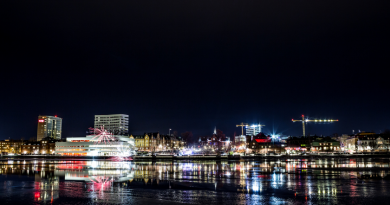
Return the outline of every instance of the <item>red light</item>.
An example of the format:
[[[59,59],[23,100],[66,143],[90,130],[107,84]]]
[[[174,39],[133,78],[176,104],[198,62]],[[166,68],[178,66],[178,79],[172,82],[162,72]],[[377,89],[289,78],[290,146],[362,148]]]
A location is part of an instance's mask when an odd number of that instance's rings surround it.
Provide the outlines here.
[[[57,117],[57,115],[54,116]]]
[[[38,192],[39,193],[35,193],[35,198],[40,198],[40,193]]]
[[[45,121],[43,119],[39,119],[38,122],[43,123]]]
[[[293,119],[292,120],[293,122]]]
[[[301,116],[304,117],[304,115]]]
[[[269,139],[255,139],[256,142],[261,143],[266,143],[272,141]]]

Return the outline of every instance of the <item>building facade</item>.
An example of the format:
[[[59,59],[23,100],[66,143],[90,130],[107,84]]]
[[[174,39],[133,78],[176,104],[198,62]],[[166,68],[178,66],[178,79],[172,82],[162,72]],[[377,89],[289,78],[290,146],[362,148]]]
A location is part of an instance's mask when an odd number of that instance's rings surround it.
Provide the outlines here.
[[[267,153],[272,150],[270,150],[270,149],[274,150],[271,145],[272,145],[271,140],[267,138],[263,138],[265,139],[253,139],[249,144],[247,148],[248,152],[251,153],[256,153],[261,154]]]
[[[45,138],[40,141],[25,141],[21,147],[21,154],[32,155],[30,154],[42,155],[51,154],[55,154],[55,144],[58,140],[53,139],[49,137]]]
[[[21,153],[21,149],[24,141],[22,140],[16,140],[8,139],[10,140],[6,140],[0,141],[0,153],[4,155],[13,154],[19,154]]]
[[[155,133],[144,133],[144,135],[131,135],[130,138],[134,139],[135,143],[135,146],[138,151],[158,152],[161,151],[171,151],[181,149],[187,144],[181,139],[177,138],[173,136],[165,135],[161,135],[157,132]]]
[[[356,140],[356,152],[386,152],[390,151],[390,134],[381,133],[383,134],[378,134],[371,132],[361,132],[353,136]]]
[[[298,151],[302,152],[305,152],[311,149],[312,143],[316,138],[314,137],[289,137],[286,141],[286,145],[285,149],[288,150],[298,152]]]
[[[357,151],[358,145],[358,138],[354,136],[351,136],[341,142],[343,146],[342,145],[342,150],[345,150],[343,151],[348,152],[353,153]]]
[[[257,125],[253,125],[245,127],[246,129],[246,135],[253,136],[254,136],[258,135],[261,131],[261,127],[265,125],[261,125],[259,124]]]
[[[131,135],[130,138],[134,139],[135,142],[135,146],[138,151],[151,151],[150,140],[148,135],[134,135],[136,136]]]
[[[376,142],[375,142],[376,144],[375,151],[380,152],[388,152],[390,149],[389,144],[390,146],[390,140],[388,136],[387,137],[383,136],[378,136],[380,137],[376,138]]]
[[[311,151],[314,152],[340,152],[341,150],[340,146],[340,142],[329,138],[316,138],[312,143]]]
[[[235,136],[234,139],[234,143],[236,148],[240,147],[245,148],[246,146],[246,136],[244,135],[237,135],[239,136]]]
[[[127,136],[113,136],[117,140],[104,143],[100,143],[95,137],[94,135],[83,137],[70,137],[66,139],[66,142],[55,142],[55,154],[66,156],[115,156],[122,155],[125,153],[132,155],[134,151],[134,139],[132,139]]]
[[[62,131],[62,118],[60,118],[56,116],[43,116],[39,115],[38,118],[37,138],[37,141],[41,141],[44,138],[49,137],[54,139],[59,140],[61,139]]]
[[[129,116],[125,114],[112,114],[110,115],[95,115],[94,124],[94,128],[97,129],[101,129],[104,125],[104,129],[115,135],[127,135],[128,133]]]

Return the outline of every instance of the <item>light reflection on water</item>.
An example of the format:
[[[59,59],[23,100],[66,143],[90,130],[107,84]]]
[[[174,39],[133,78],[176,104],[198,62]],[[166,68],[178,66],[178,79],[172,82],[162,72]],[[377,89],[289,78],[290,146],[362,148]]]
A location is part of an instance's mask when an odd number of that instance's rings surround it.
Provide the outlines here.
[[[123,162],[99,161],[71,161],[37,160],[32,161],[16,160],[0,161],[0,199],[8,203],[20,202],[55,203],[78,203],[82,204],[91,203],[151,203],[156,202],[160,204],[169,203],[208,203],[244,204],[263,203],[277,204],[284,203],[324,203],[331,204],[340,203],[344,204],[386,200],[390,184],[390,180],[382,179],[358,179],[363,175],[371,175],[376,174],[382,178],[388,175],[387,169],[373,169],[389,167],[389,159],[300,159],[249,161],[191,161]],[[344,168],[355,168],[345,172]]]

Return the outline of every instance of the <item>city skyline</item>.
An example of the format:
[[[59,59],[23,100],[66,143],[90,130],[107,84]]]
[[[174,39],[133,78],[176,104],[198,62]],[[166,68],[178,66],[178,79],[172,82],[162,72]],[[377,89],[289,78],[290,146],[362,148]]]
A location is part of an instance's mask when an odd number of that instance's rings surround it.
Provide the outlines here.
[[[145,129],[134,129],[129,131],[128,135],[135,135],[152,132],[159,132],[162,134],[168,134],[170,129],[171,129],[171,132],[176,131],[178,132],[178,135],[186,131],[192,132],[196,137],[201,136],[211,136],[216,129],[222,130],[226,135],[232,138],[235,132],[236,136],[241,135],[241,127],[232,126],[232,128],[228,127],[228,125],[223,125],[219,126],[215,126],[211,129],[203,128],[204,133],[197,130],[185,130],[175,129],[169,128],[165,130],[161,129],[161,130],[154,129],[150,127],[146,127]],[[361,132],[373,132],[380,133],[386,130],[386,128],[377,131],[368,129],[353,129],[348,132],[336,132],[332,130],[335,126],[333,123],[326,123],[326,125],[321,125],[324,124],[319,122],[317,123],[310,123],[305,125],[306,129],[306,135],[329,136],[335,134],[351,134]],[[273,125],[266,126],[262,128],[262,133],[269,135],[276,134],[280,134],[288,136],[302,136],[302,123],[292,123],[290,120],[290,129],[281,129],[277,126]],[[82,136],[87,135],[86,130],[87,132],[88,128],[81,130],[73,130],[64,128],[66,131],[66,133],[78,133],[80,134],[68,135],[64,135],[63,138],[70,137]],[[94,125],[96,122],[96,116],[132,116],[127,114],[107,114],[103,115],[99,114],[91,117]],[[12,137],[0,139],[0,140],[9,139],[19,139],[22,137],[27,140],[33,137],[26,136],[22,136],[18,138],[12,138]],[[319,130],[331,130],[326,134],[322,133],[318,133]],[[252,126],[260,123],[249,123],[249,128]],[[37,125],[41,123],[39,120],[41,115],[38,118]],[[244,134],[248,134],[245,127],[244,129]],[[129,117],[129,122],[132,122],[131,117]],[[63,120],[63,116],[59,116],[60,119]],[[83,124],[89,124],[92,122],[86,122]],[[264,123],[261,123],[263,127]],[[130,123],[129,127],[132,127]],[[298,133],[296,134],[290,134],[292,133]],[[57,115],[54,117],[57,118]],[[90,127],[97,126],[95,125]],[[127,123],[127,117],[126,120]]]
[[[184,1],[180,0],[124,1],[18,1],[0,1],[0,69],[0,184],[0,201],[6,204],[175,204],[373,204],[389,201],[387,192],[390,188],[390,135],[389,82],[388,71],[390,40],[390,1],[324,1],[286,0],[270,1],[248,0],[208,0]]]
[[[63,118],[63,137],[83,135],[88,128],[93,126],[93,116],[98,114],[127,113],[129,117],[129,131],[136,133],[160,131],[167,134],[169,127],[179,132],[192,131],[195,136],[211,134],[215,125],[229,135],[241,132],[235,125],[242,122],[265,124],[264,132],[272,132],[274,127],[278,132],[294,135],[301,135],[301,125],[290,121],[303,115],[315,118],[326,118],[339,119],[338,123],[324,126],[309,124],[306,133],[314,134],[351,133],[353,129],[379,132],[390,128],[390,112],[387,101],[388,96],[387,57],[389,29],[385,26],[388,21],[388,6],[384,2],[368,5],[364,0],[353,1],[353,8],[348,2],[268,2],[250,1],[244,4],[226,1],[191,4],[187,2],[177,2],[174,7],[164,2],[155,2],[152,6],[145,2],[121,2],[109,8],[97,2],[81,3],[48,2],[44,7],[32,2],[2,2],[2,14],[7,21],[3,22],[2,49],[5,54],[0,62],[3,77],[0,82],[2,93],[0,123],[0,138],[34,137],[36,132],[36,115],[57,115]]]

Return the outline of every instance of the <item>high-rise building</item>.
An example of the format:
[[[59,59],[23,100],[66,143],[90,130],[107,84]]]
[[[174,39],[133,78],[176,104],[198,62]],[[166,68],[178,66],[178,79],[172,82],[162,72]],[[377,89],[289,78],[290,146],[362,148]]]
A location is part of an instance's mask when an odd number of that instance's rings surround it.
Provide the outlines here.
[[[61,139],[62,129],[62,118],[60,118],[56,116],[43,116],[39,115],[38,118],[37,138],[37,141],[41,141],[44,138],[48,137],[59,140]]]
[[[261,127],[265,125],[261,125],[259,124],[257,125],[253,125],[245,127],[246,129],[246,135],[253,136],[255,136],[261,132]]]
[[[129,116],[124,114],[112,114],[110,115],[95,115],[94,128],[101,129],[102,126],[108,131],[116,135],[127,135],[128,133]]]

